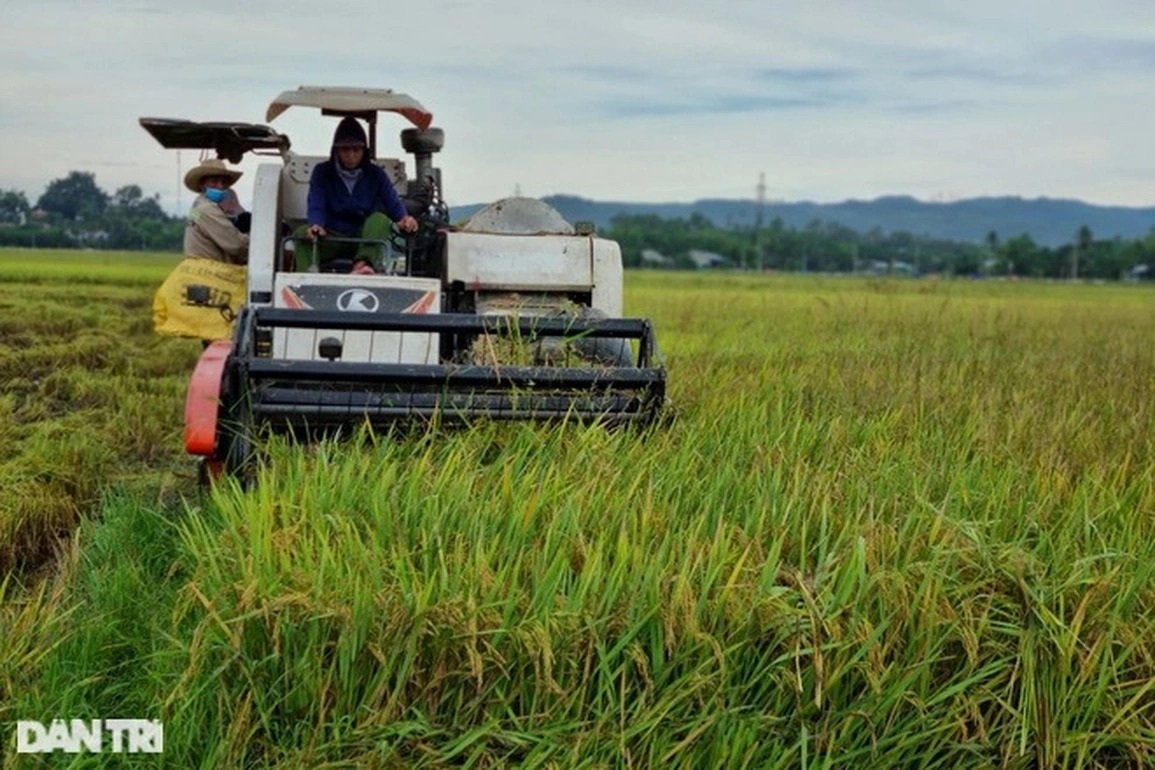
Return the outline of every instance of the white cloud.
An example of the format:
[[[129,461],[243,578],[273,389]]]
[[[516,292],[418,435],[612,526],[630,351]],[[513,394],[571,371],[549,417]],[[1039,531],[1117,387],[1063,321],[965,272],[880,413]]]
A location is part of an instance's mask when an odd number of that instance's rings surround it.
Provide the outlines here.
[[[136,124],[140,116],[263,122],[264,108],[279,92],[304,84],[391,87],[412,94],[432,110],[448,138],[440,160],[450,203],[478,203],[520,190],[527,194],[567,193],[605,200],[687,201],[702,197],[753,197],[759,172],[765,172],[771,198],[833,200],[902,193],[922,197],[1018,194],[1146,206],[1155,200],[1149,142],[1155,131],[1155,113],[1140,107],[1155,89],[1155,15],[1139,0],[1041,0],[901,3],[894,0],[792,3],[769,0],[719,0],[715,3],[583,0],[559,5],[527,0],[395,4],[355,0],[331,7],[304,0],[203,1],[191,7],[155,0],[112,2],[41,0],[9,4],[0,31],[0,184],[38,196],[47,182],[75,170],[93,171],[105,190],[134,182],[175,207],[180,177],[176,153],[159,148]],[[295,110],[273,123],[301,149],[325,153],[334,120]],[[403,124],[385,119],[381,136],[386,143]],[[182,168],[196,161],[194,153],[183,152]]]

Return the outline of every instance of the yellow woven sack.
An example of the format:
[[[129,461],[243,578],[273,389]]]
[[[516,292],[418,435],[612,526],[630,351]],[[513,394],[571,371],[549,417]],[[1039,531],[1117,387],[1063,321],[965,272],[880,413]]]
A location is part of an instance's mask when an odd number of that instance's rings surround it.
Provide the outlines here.
[[[153,306],[154,329],[159,334],[212,340],[231,339],[235,317],[244,303],[246,287],[246,267],[198,257],[186,257],[170,274],[154,295]]]

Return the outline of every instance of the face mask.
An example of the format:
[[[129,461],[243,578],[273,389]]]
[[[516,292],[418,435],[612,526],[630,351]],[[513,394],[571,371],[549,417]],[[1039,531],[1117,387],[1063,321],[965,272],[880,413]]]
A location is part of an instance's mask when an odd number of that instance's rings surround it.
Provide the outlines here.
[[[204,193],[205,197],[211,202],[219,204],[227,197],[227,190],[219,188],[205,188]]]

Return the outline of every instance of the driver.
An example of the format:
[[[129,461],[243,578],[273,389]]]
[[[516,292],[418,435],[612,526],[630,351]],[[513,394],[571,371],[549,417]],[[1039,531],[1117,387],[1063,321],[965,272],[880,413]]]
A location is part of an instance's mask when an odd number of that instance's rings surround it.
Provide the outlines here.
[[[312,247],[317,249],[320,264],[343,258],[353,260],[353,273],[374,273],[373,262],[380,252],[380,243],[390,238],[390,219],[401,232],[412,233],[418,229],[418,221],[409,214],[385,171],[371,161],[367,148],[366,132],[354,117],[344,117],[334,132],[330,159],[317,165],[311,175],[307,203],[307,224],[297,229],[295,237],[312,243],[300,244],[296,250],[299,270],[310,264]],[[324,236],[350,237],[371,239],[374,243],[324,242]]]

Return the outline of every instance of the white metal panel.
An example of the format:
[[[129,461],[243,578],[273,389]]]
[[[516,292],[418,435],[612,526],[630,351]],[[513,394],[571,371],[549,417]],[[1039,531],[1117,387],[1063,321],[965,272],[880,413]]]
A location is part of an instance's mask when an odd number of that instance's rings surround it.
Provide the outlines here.
[[[603,312],[610,318],[621,318],[623,313],[623,271],[619,244],[614,241],[595,237],[592,241],[593,251],[593,288],[590,306]]]
[[[274,306],[280,308],[308,307],[320,310],[335,310],[352,313],[371,312],[407,312],[440,313],[440,282],[435,279],[389,276],[301,273],[279,273],[275,280]],[[437,334],[305,329],[275,329],[272,354],[274,358],[301,360],[318,360],[318,342],[327,337],[335,337],[343,342],[343,361],[387,363],[436,364],[439,360],[439,338]]]
[[[254,292],[271,292],[273,285],[274,263],[279,249],[280,225],[282,217],[279,194],[282,166],[278,164],[263,164],[258,167],[254,184],[251,212],[252,217],[248,261],[248,286],[250,303]]]
[[[286,160],[283,171],[281,200],[285,218],[293,222],[307,219],[307,201],[308,187],[312,172],[316,165],[326,160],[324,156],[309,156],[293,154]]]
[[[539,291],[560,290],[587,291],[593,286],[593,269],[591,255],[591,239],[587,237],[556,235],[502,235],[487,233],[452,232],[447,235],[447,277],[449,281],[460,280],[470,289],[534,290]]]

